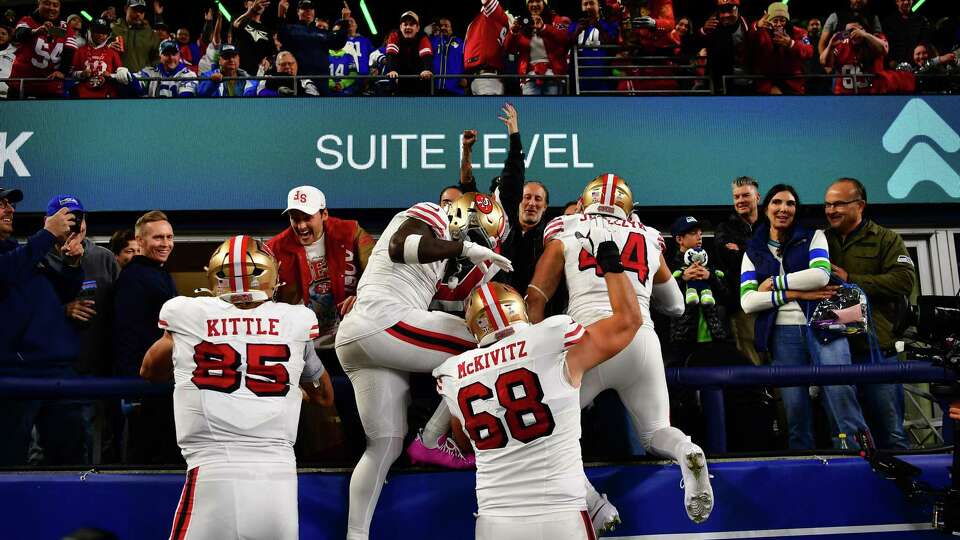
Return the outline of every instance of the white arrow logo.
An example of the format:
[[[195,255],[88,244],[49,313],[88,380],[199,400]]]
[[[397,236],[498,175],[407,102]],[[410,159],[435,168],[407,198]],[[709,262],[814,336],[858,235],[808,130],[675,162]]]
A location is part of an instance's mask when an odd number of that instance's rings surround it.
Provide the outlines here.
[[[919,98],[912,98],[903,108],[883,136],[882,141],[884,148],[891,153],[900,153],[915,137],[925,136],[931,139],[944,150],[952,153],[960,150],[960,137],[926,102]],[[887,185],[890,196],[899,199],[906,198],[915,186],[924,181],[929,181],[939,185],[951,198],[960,198],[960,175],[926,142],[918,142],[909,151],[888,181]]]
[[[8,146],[6,142],[7,136],[7,132],[0,132],[0,178],[4,175],[5,163],[9,162],[18,176],[23,177],[29,177],[30,173],[19,156],[17,151],[33,134],[33,132],[21,132]]]

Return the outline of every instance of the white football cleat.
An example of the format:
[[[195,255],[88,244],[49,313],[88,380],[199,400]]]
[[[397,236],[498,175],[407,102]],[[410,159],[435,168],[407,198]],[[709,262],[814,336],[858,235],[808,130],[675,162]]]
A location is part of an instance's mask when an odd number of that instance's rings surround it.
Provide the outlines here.
[[[682,481],[681,486],[685,489],[684,504],[689,518],[696,523],[701,523],[709,517],[714,505],[714,499],[705,457],[701,447],[689,442],[683,454],[683,459],[680,463],[682,474]]]

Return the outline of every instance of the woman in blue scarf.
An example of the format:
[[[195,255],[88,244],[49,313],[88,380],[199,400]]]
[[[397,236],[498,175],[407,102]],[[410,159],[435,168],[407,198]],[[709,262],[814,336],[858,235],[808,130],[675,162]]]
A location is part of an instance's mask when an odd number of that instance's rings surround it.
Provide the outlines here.
[[[779,183],[770,189],[763,200],[762,206],[766,222],[758,226],[748,246],[741,267],[740,292],[741,303],[745,313],[756,313],[755,344],[758,351],[770,351],[772,366],[816,365],[848,365],[852,362],[846,337],[822,343],[807,325],[808,318],[818,301],[832,297],[836,288],[828,285],[831,271],[827,242],[821,230],[810,230],[796,224],[796,216],[800,201],[794,187]],[[782,387],[781,393],[786,411],[790,449],[814,449],[811,405],[807,387]],[[823,386],[826,409],[841,433],[847,433],[851,447],[855,446],[853,434],[868,431],[853,386],[849,385]]]

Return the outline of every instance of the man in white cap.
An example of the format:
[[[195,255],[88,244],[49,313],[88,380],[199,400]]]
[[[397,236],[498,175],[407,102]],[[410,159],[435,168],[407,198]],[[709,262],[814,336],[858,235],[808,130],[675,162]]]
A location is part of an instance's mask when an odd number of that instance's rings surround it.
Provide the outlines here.
[[[329,216],[324,193],[315,187],[306,185],[292,188],[288,194],[285,212],[288,216],[290,227],[266,242],[279,263],[279,282],[283,285],[278,289],[277,300],[292,304],[304,304],[316,314],[319,326],[319,336],[313,341],[319,357],[332,375],[344,375],[334,350],[334,341],[341,317],[349,310],[356,298],[357,285],[376,242],[355,220],[344,220]],[[353,407],[343,407],[337,402],[348,445],[359,451],[363,446],[362,429]]]

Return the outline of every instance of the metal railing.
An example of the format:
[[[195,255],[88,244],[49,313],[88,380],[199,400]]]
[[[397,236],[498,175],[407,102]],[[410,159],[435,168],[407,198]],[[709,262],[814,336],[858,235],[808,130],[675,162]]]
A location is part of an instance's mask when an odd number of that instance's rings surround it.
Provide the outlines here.
[[[455,74],[439,75],[435,74],[428,78],[422,78],[416,74],[408,74],[391,77],[384,75],[308,75],[284,76],[271,75],[236,77],[223,77],[218,80],[211,77],[135,77],[139,82],[167,82],[198,83],[206,81],[225,82],[250,81],[266,81],[293,82],[294,96],[304,95],[299,81],[305,80],[314,81],[346,80],[384,82],[406,80],[421,81],[425,84],[436,80],[457,79],[475,80],[480,79],[518,80],[535,79],[555,80],[559,82],[565,95],[569,95],[571,86],[569,75],[538,75],[534,76],[515,74]],[[8,99],[10,99],[9,88],[11,83],[17,87],[17,99],[26,99],[25,88],[28,83],[81,83],[85,81],[68,77],[61,79],[54,79],[30,77],[9,77],[0,79],[0,83],[8,83]],[[429,90],[426,95],[435,96],[439,90],[435,84],[428,84]],[[317,88],[322,95],[328,93]],[[239,97],[257,97],[255,96],[235,96]],[[125,87],[119,83],[115,83],[120,87]]]
[[[574,47],[572,51],[572,68],[577,95],[634,95],[653,94],[710,95],[714,93],[713,80],[706,71],[706,57],[689,56],[625,54],[590,56],[581,56],[581,50],[608,50],[630,53],[630,49],[625,49],[621,46],[608,44],[586,47]],[[656,88],[594,89],[583,89],[580,81],[602,81],[691,82],[690,88]],[[673,71],[662,75],[612,75],[614,70],[654,70]],[[603,71],[610,71],[611,75],[581,75],[583,69]],[[703,75],[688,75],[702,69]],[[583,64],[599,60],[600,64]]]
[[[724,389],[732,387],[757,386],[777,387],[850,384],[954,382],[957,378],[949,369],[923,361],[903,361],[892,364],[875,364],[812,366],[739,366],[668,368],[664,371],[668,385],[699,388],[707,427],[705,448],[711,453],[725,453],[727,449]],[[171,394],[173,385],[169,383],[151,383],[135,378],[95,378],[55,379],[20,377],[0,377],[0,400],[41,399],[137,398]],[[353,389],[346,377],[334,377],[335,393],[351,403],[353,399]]]
[[[647,94],[730,95],[737,85],[742,94],[745,85],[734,82],[806,80],[823,80],[850,79],[849,90],[852,95],[868,93],[877,74],[865,73],[803,74],[789,75],[751,74],[728,74],[720,77],[720,88],[715,87],[715,81],[702,57],[628,55],[580,57],[578,48],[574,48],[570,74],[558,75],[484,74],[436,74],[424,80],[417,74],[402,75],[392,78],[382,75],[322,75],[222,77],[219,82],[256,81],[270,81],[293,82],[293,95],[304,95],[299,81],[308,79],[322,85],[331,80],[364,82],[365,96],[379,82],[412,80],[424,82],[424,96],[435,96],[443,89],[435,82],[452,79],[465,79],[471,81],[479,79],[516,80],[538,79],[558,81],[561,87],[560,95],[643,95]],[[915,74],[918,85],[915,94],[927,91],[952,93],[960,92],[960,74]],[[84,83],[69,77],[62,79],[8,77],[0,79],[0,83],[8,84],[8,99],[24,99],[26,87],[29,83]],[[581,83],[586,81],[670,82],[679,83],[676,88],[583,89]],[[215,80],[210,77],[194,77],[186,79],[173,77],[136,77],[141,82],[182,82],[197,83]],[[612,75],[613,70],[663,70],[664,74],[624,75]],[[925,88],[922,82],[945,80],[944,88]],[[580,75],[583,69],[595,71],[609,71],[610,75]],[[586,60],[596,60],[604,62],[621,61],[630,63],[582,64]],[[619,46],[588,47],[588,49],[605,48],[620,50]],[[701,69],[705,70],[703,75],[689,74]],[[319,94],[324,95],[330,92],[318,87]],[[683,88],[685,82],[689,87]]]

